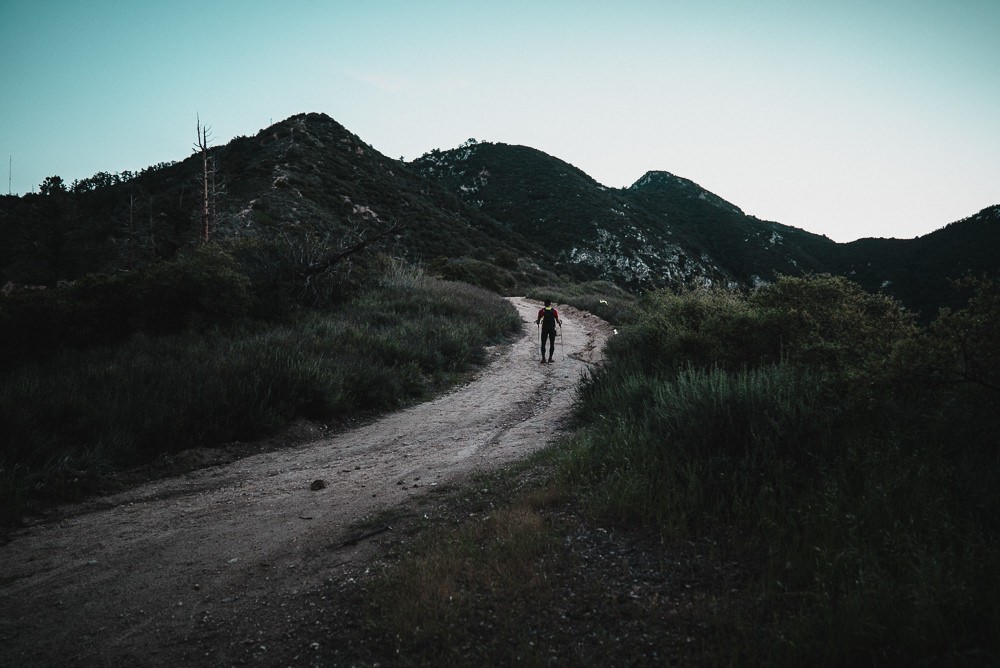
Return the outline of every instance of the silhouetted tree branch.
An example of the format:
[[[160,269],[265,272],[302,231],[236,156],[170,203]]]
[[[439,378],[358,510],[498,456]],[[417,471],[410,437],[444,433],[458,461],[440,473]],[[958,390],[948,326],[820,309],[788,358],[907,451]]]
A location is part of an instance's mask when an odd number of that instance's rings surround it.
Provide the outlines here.
[[[301,276],[307,279],[313,276],[323,273],[348,257],[361,251],[376,242],[401,230],[404,226],[395,220],[390,226],[369,237],[364,237],[364,232],[361,233],[362,237],[357,242],[345,247],[340,247],[333,251],[324,254],[317,259],[310,262],[299,272]]]

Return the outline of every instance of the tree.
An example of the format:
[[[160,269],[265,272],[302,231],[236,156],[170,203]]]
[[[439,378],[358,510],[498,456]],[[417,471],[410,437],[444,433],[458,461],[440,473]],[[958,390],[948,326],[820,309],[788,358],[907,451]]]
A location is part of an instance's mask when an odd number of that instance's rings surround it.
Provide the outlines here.
[[[74,181],[70,189],[75,193],[88,192],[113,186],[125,180],[122,176],[103,171],[99,171],[89,178]]]
[[[955,288],[973,291],[965,307],[955,311],[943,308],[931,326],[927,357],[937,377],[948,383],[976,385],[994,392],[1000,392],[1000,350],[996,344],[996,337],[1000,324],[1000,282],[984,275],[980,277],[969,276],[954,282]]]
[[[319,245],[320,251],[311,257],[303,256],[299,273],[307,282],[311,277],[324,273],[347,258],[364,250],[372,244],[399,232],[403,229],[403,225],[395,221],[387,224],[380,230],[370,228],[361,225],[354,221],[354,226],[340,241],[337,245],[331,247],[327,242]]]
[[[65,193],[67,189],[64,181],[59,175],[54,175],[52,176],[46,177],[40,185],[40,193],[43,195],[52,195],[56,193]]]
[[[197,120],[197,141],[195,145],[196,151],[200,152],[202,160],[202,185],[201,218],[202,241],[206,244],[209,240],[210,232],[210,214],[211,210],[210,205],[208,135],[209,128],[200,126],[200,116]]]

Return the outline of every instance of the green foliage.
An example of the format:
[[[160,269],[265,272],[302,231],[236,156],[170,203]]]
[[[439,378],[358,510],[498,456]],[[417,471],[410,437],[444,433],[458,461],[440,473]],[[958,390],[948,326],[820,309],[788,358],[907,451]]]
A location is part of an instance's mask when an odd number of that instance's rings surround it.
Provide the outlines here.
[[[849,376],[879,374],[899,342],[916,334],[912,315],[903,310],[899,303],[884,295],[870,293],[843,277],[822,275],[808,278],[782,277],[776,282],[759,289],[750,302],[765,311],[765,329],[767,336],[780,342],[782,354],[789,356],[798,364],[843,374]]]
[[[916,332],[911,316],[890,298],[865,292],[844,278],[825,275],[807,278],[785,277],[750,294],[715,288],[690,290],[679,294],[662,289],[646,296],[635,324],[622,330],[622,335],[609,342],[612,350],[629,352],[620,356],[619,364],[629,365],[632,371],[656,375],[675,373],[686,366],[717,366],[730,371],[790,361],[801,367],[824,373],[843,382],[870,381],[883,372],[894,348]]]
[[[430,263],[430,268],[446,280],[463,282],[478,286],[495,292],[499,294],[509,294],[516,284],[515,278],[509,271],[489,262],[464,257],[451,259],[439,258]]]
[[[533,287],[526,292],[528,297],[541,301],[548,299],[555,304],[567,304],[584,311],[594,314],[612,324],[617,325],[634,320],[636,316],[636,297],[623,289],[607,281],[590,281],[581,283],[568,282],[557,285],[545,285]]]
[[[462,525],[424,537],[410,549],[403,563],[394,564],[371,590],[363,612],[375,622],[378,632],[387,636],[385,643],[409,657],[434,657],[433,663],[462,665],[468,662],[468,656],[454,641],[466,642],[484,631],[475,627],[484,611],[479,607],[484,599],[497,608],[489,615],[490,637],[524,637],[524,628],[518,628],[527,610],[550,610],[549,602],[559,595],[556,583],[544,571],[546,567],[556,570],[553,532],[539,511],[558,499],[558,490],[538,490],[523,496],[515,504],[489,508],[482,518],[470,519]],[[541,665],[539,657],[550,658],[533,641],[488,648],[492,665]]]
[[[1000,327],[1000,281],[984,277],[979,279],[968,278],[957,282],[957,287],[973,291],[966,307],[957,311],[943,309],[931,327],[931,335],[924,339],[926,359],[930,360],[929,369],[943,384],[970,384],[1000,392],[1000,348],[995,344]]]
[[[251,305],[250,282],[231,256],[221,249],[213,246],[202,246],[188,255],[181,255],[177,260],[153,266],[144,276],[138,287],[138,302],[147,309],[138,315],[139,329],[160,332],[182,331],[192,326],[198,326],[229,323],[246,315]]]
[[[623,329],[622,335],[610,341],[613,349],[634,351],[623,360],[638,372],[648,371],[653,374],[672,373],[688,364],[699,366],[717,365],[730,369],[776,361],[780,358],[781,340],[762,335],[763,314],[738,293],[717,289],[699,289],[679,295],[665,290],[654,292],[646,296],[636,325]]]
[[[324,255],[337,252],[328,239],[323,239],[315,234],[300,231],[297,235],[290,233],[280,240],[255,239],[239,241],[228,246],[228,251],[252,285],[253,293],[252,316],[262,319],[282,319],[302,308],[327,308],[342,304],[361,290],[364,285],[377,277],[378,270],[367,255],[346,259],[321,272],[310,272],[309,264]]]
[[[380,284],[366,289],[334,311],[303,311],[286,323],[244,320],[237,326],[202,326],[166,336],[132,335],[122,344],[78,352],[65,351],[0,374],[0,502],[7,522],[35,504],[90,491],[107,470],[149,461],[166,452],[256,438],[298,417],[335,422],[354,416],[398,408],[447,386],[483,359],[482,346],[501,341],[522,326],[516,311],[508,302],[488,292],[397,270]],[[243,311],[247,302],[218,303],[227,290],[242,297],[241,280],[228,281],[230,264],[224,257],[213,256],[208,262],[169,268],[146,284],[185,292],[197,305],[175,317],[224,318]],[[216,295],[208,289],[209,276],[221,276]]]
[[[64,349],[82,349],[120,343],[136,332],[158,335],[234,322],[248,314],[251,306],[250,282],[230,256],[216,246],[200,248],[171,262],[160,263],[143,272],[110,276],[89,275],[69,286],[50,290],[15,292],[0,299],[0,369]]]
[[[739,630],[736,639],[755,663],[828,665],[996,662],[1000,650],[994,631],[1000,622],[995,602],[1000,586],[1000,504],[994,491],[1000,483],[1000,460],[994,435],[1000,431],[1000,395],[991,383],[997,368],[993,337],[1000,314],[995,283],[980,280],[965,310],[946,312],[927,331],[916,328],[910,315],[886,298],[866,293],[841,278],[823,277],[783,279],[750,295],[711,291],[653,294],[643,302],[639,320],[608,344],[606,365],[589,376],[580,394],[580,415],[589,426],[572,445],[563,467],[567,477],[587,483],[596,514],[690,534],[722,530],[741,536],[747,563],[756,564],[753,604],[718,623]]]
[[[790,468],[802,471],[814,468],[817,459],[827,456],[837,433],[836,408],[831,406],[825,385],[816,376],[800,373],[788,363],[732,372],[717,368],[686,367],[673,376],[657,378],[633,373],[622,375],[611,366],[591,377],[583,410],[591,426],[579,447],[578,460],[571,460],[570,469],[582,475],[612,476],[615,482],[603,484],[596,493],[616,520],[631,522],[657,522],[693,529],[706,513],[727,520],[740,512],[743,503],[756,495],[763,475]]]
[[[64,181],[59,175],[53,175],[45,178],[39,187],[39,191],[42,196],[49,196],[58,195],[66,192],[66,186]]]

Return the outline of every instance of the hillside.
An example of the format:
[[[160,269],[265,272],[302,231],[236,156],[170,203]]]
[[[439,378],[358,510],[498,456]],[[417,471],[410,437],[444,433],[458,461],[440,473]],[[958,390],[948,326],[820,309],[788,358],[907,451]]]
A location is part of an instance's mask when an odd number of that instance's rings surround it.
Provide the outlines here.
[[[559,269],[574,276],[609,280],[641,290],[651,287],[700,284],[757,285],[780,276],[827,272],[850,277],[868,290],[887,292],[928,319],[943,305],[954,304],[958,298],[948,281],[969,273],[995,275],[1000,267],[997,255],[1000,207],[995,206],[917,240],[867,239],[845,244],[793,227],[748,216],[740,208],[687,179],[662,171],[649,172],[626,189],[609,189],[570,164],[529,147],[471,141],[454,150],[430,152],[412,163],[413,168],[513,231],[544,244]]]
[[[847,245],[752,216],[692,181],[663,171],[648,172],[629,188],[608,189],[564,161],[527,147],[473,142],[405,164],[380,154],[327,116],[309,113],[178,162],[67,184],[51,176],[36,195],[0,198],[0,562],[0,665],[178,664],[641,665],[996,665],[1000,518],[996,456],[1000,282],[982,280],[966,308],[919,328],[889,300],[861,289],[890,292],[926,315],[956,299],[947,278],[997,271],[999,205],[912,240],[864,239]],[[542,365],[531,320],[552,293],[564,318],[555,359]],[[719,285],[758,289],[649,291],[656,286]],[[600,277],[648,294],[636,300],[610,284],[569,284]],[[620,330],[593,316],[605,308],[620,317]]]
[[[690,181],[664,172],[649,172],[628,189],[607,189],[573,166],[529,147],[477,142],[448,152],[433,151],[412,163],[425,177],[435,179],[467,202],[525,236],[544,241],[546,248],[556,256],[558,265],[574,275],[595,276],[641,288],[659,285],[722,283],[749,284],[771,280],[778,274],[820,270],[824,265],[817,256],[835,245],[831,240],[796,229],[746,216],[740,209]]]
[[[383,156],[326,115],[309,114],[292,117],[250,137],[240,137],[210,151],[211,238],[219,240],[311,238],[322,241],[364,237],[398,224],[400,230],[382,243],[382,249],[420,263],[439,258],[471,258],[492,262],[497,254],[512,253],[544,257],[544,252],[396,161]],[[0,246],[0,282],[50,285],[93,272],[112,272],[170,258],[180,249],[198,244],[201,237],[201,156],[193,155],[180,163],[165,163],[136,174],[106,175],[44,194],[2,198],[0,205],[0,237],[8,242]]]
[[[1000,205],[996,205],[916,239],[863,239],[841,245],[837,259],[833,260],[828,271],[850,277],[870,291],[884,291],[923,312],[925,318],[933,316],[937,307],[946,306],[954,308],[962,305],[965,295],[954,290],[949,281],[968,274],[975,276],[985,275],[996,276],[1000,270]]]
[[[869,290],[886,291],[927,316],[954,298],[947,281],[967,273],[997,273],[997,206],[916,240],[866,239],[844,244],[780,223],[757,219],[690,180],[660,170],[647,173],[626,189],[609,189],[570,164],[533,148],[472,140],[453,150],[434,150],[407,164],[384,156],[325,114],[302,114],[210,150],[210,237],[225,241],[263,239],[284,243],[335,245],[392,231],[378,246],[387,253],[432,267],[435,272],[503,291],[516,290],[516,286],[556,280],[608,280],[641,292],[653,287],[716,284],[754,286],[779,276],[829,272],[852,277]],[[202,235],[201,156],[196,154],[179,163],[164,163],[135,174],[102,174],[70,185],[49,183],[42,193],[0,199],[0,279],[1,283],[54,285],[93,272],[113,272],[173,257],[180,249],[198,244]]]

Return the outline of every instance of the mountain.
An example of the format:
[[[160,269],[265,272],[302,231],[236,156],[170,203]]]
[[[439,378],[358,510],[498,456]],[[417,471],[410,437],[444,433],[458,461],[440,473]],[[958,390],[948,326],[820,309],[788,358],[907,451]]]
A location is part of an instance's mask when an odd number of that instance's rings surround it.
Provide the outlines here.
[[[281,243],[310,238],[320,244],[384,234],[378,245],[385,252],[430,266],[435,272],[502,290],[551,281],[604,279],[640,291],[655,287],[718,284],[749,287],[785,274],[828,272],[849,276],[871,291],[886,291],[926,316],[954,297],[947,280],[970,272],[996,275],[1000,209],[996,205],[916,240],[864,239],[844,245],[800,229],[746,215],[738,207],[688,179],[662,171],[648,172],[628,188],[607,188],[571,164],[529,147],[471,140],[456,149],[432,151],[409,163],[386,157],[325,114],[302,114],[209,150],[211,237],[225,241],[261,239]],[[0,283],[50,284],[92,273],[140,267],[199,243],[201,232],[203,156],[195,154],[180,162],[157,165],[136,174],[100,174],[67,187],[53,181],[39,194],[0,198]]]
[[[851,278],[870,291],[881,291],[892,295],[926,317],[934,315],[940,306],[959,307],[965,298],[951,286],[951,280],[967,275],[996,277],[1000,271],[1000,205],[994,205],[928,234],[914,239],[863,239],[838,246],[836,255],[831,256],[826,271]]]
[[[511,254],[544,257],[544,251],[403,165],[379,153],[330,117],[320,114],[304,114],[289,118],[250,137],[240,137],[209,151],[210,206],[212,210],[211,237],[224,240],[299,240],[309,237],[323,242],[347,237],[360,238],[397,226],[399,230],[381,242],[382,249],[420,263],[461,257],[487,263]],[[51,284],[95,272],[112,272],[170,258],[182,248],[198,244],[201,236],[203,162],[197,153],[178,163],[163,163],[137,174],[104,175],[42,194],[0,198],[0,283]]]
[[[816,270],[823,266],[816,256],[835,244],[829,239],[779,224],[757,220],[742,213],[739,208],[690,181],[664,172],[649,172],[628,189],[608,189],[572,165],[529,147],[487,143],[468,143],[453,151],[433,151],[410,164],[416,171],[437,182],[506,227],[544,245],[555,258],[555,267],[576,277],[598,277],[640,288],[654,285],[708,283],[750,284],[773,279],[776,274]]]
[[[628,188],[610,190],[572,165],[529,147],[471,141],[453,151],[433,151],[412,162],[411,167],[505,226],[545,246],[559,271],[576,277],[605,279],[640,289],[661,285],[722,284],[752,286],[779,276],[826,272],[849,276],[868,290],[887,292],[926,317],[958,298],[948,280],[970,273],[996,275],[1000,269],[998,205],[916,240],[864,239],[844,245],[800,229],[746,215],[741,209],[690,180],[662,171],[648,172]]]
[[[831,240],[799,229],[745,215],[739,208],[689,180],[664,172],[650,172],[626,190],[634,209],[645,210],[655,217],[659,225],[670,230],[700,257],[713,259],[715,265],[723,270],[730,281],[739,284],[752,284],[772,280],[779,274],[798,274],[822,269],[821,258],[833,244]]]

